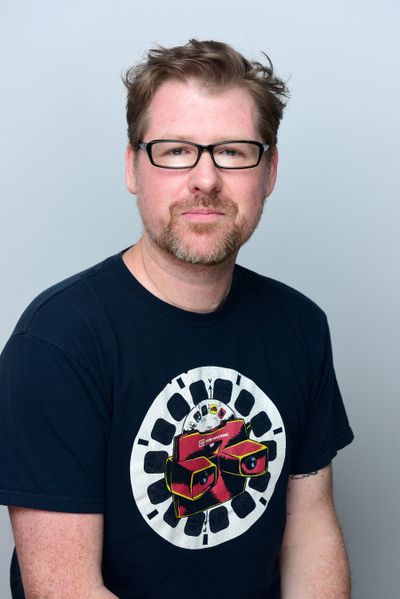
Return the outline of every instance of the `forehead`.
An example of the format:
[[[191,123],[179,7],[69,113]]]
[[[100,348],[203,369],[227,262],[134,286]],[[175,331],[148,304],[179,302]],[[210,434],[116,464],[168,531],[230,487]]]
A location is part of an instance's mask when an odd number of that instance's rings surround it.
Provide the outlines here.
[[[241,87],[237,86],[211,93],[194,80],[190,80],[184,83],[175,81],[164,82],[156,91],[148,109],[146,135],[147,140],[160,138],[183,137],[188,140],[207,143],[224,139],[259,139],[256,126],[257,112],[255,103],[249,92]]]

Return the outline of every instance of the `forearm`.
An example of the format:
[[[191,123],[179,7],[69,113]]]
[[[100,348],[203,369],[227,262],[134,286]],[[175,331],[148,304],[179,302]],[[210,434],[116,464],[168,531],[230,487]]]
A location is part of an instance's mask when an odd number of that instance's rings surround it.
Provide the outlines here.
[[[313,527],[304,530],[302,535],[297,536],[300,541],[293,542],[289,539],[283,545],[280,558],[281,571],[282,599],[350,599],[350,571],[344,542],[337,519],[333,516],[331,521],[324,519],[315,523]]]
[[[118,597],[103,586],[92,590],[93,591],[86,591],[82,594],[77,595],[75,590],[67,589],[60,592],[59,590],[55,591],[51,590],[26,593],[25,594],[26,599],[118,599]]]
[[[103,514],[81,514],[54,512],[9,506],[9,509],[23,586],[26,599],[119,599],[104,586],[101,569],[103,537]]]
[[[44,582],[41,590],[38,585],[36,588],[25,589],[25,598],[28,599],[118,599],[118,597],[102,585],[90,588],[85,584],[67,584],[61,589],[59,585]]]
[[[90,599],[119,599],[116,595],[112,593],[104,587],[101,589],[95,592]]]

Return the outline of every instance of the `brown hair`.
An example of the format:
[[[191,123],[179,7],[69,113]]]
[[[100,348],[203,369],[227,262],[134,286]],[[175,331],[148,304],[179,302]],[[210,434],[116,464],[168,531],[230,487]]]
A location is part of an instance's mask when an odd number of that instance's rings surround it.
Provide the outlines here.
[[[183,82],[190,78],[195,78],[209,93],[215,93],[233,86],[240,86],[248,90],[255,102],[258,109],[258,128],[264,143],[269,144],[268,154],[270,158],[277,143],[277,133],[287,98],[289,94],[285,82],[274,75],[272,62],[264,52],[268,62],[267,66],[255,61],[249,61],[227,44],[216,41],[200,41],[192,39],[186,45],[169,48],[159,46],[149,50],[146,60],[130,68],[122,79],[127,89],[127,119],[129,144],[136,150],[145,133],[147,109],[157,88],[168,79]]]

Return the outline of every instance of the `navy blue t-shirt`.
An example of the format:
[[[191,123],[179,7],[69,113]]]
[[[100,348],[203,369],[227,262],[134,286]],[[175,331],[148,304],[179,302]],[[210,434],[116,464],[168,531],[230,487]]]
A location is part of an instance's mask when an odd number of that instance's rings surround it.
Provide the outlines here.
[[[0,503],[70,513],[104,513],[103,578],[107,587],[121,599],[221,596],[237,599],[279,599],[278,557],[285,524],[285,498],[289,474],[307,473],[327,466],[338,451],[353,439],[335,377],[327,318],[321,309],[308,298],[286,285],[236,265],[229,295],[220,309],[208,314],[192,313],[167,304],[147,291],[132,275],[122,260],[123,251],[43,292],[25,310],[4,349],[0,359]]]

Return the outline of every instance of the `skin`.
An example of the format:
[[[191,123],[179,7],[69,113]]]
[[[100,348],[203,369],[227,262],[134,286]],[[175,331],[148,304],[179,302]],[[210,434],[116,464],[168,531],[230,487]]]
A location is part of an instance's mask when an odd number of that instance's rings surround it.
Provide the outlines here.
[[[281,599],[350,599],[350,571],[343,537],[340,528],[334,505],[332,487],[332,464],[319,471],[290,477],[287,494],[287,521],[280,556],[281,580]]]
[[[123,255],[124,262],[134,276],[152,293],[164,301],[192,312],[209,312],[217,309],[223,302],[230,288],[235,260],[240,247],[251,235],[260,219],[265,201],[275,186],[278,155],[276,151],[270,166],[263,159],[258,167],[243,171],[225,171],[214,166],[209,155],[203,154],[196,168],[179,171],[162,170],[151,165],[145,152],[140,151],[136,157],[129,146],[126,152],[126,180],[129,191],[137,196],[144,227],[140,240]],[[102,514],[70,514],[10,507],[10,515],[27,599],[116,599],[104,586],[101,576],[101,561],[104,523]],[[282,599],[348,599],[350,595],[348,562],[332,499],[331,465],[320,471],[294,477],[289,480],[287,495],[287,521],[280,558],[282,577]],[[149,108],[148,123],[145,140],[181,138],[203,144],[232,139],[251,139],[261,141],[256,125],[256,109],[252,99],[245,90],[236,87],[214,95],[207,94],[192,80],[185,84],[169,81],[158,89]]]
[[[104,587],[101,572],[101,566],[103,531],[103,514],[79,514],[54,512],[10,506],[9,511],[26,599],[117,599],[115,595]]]

